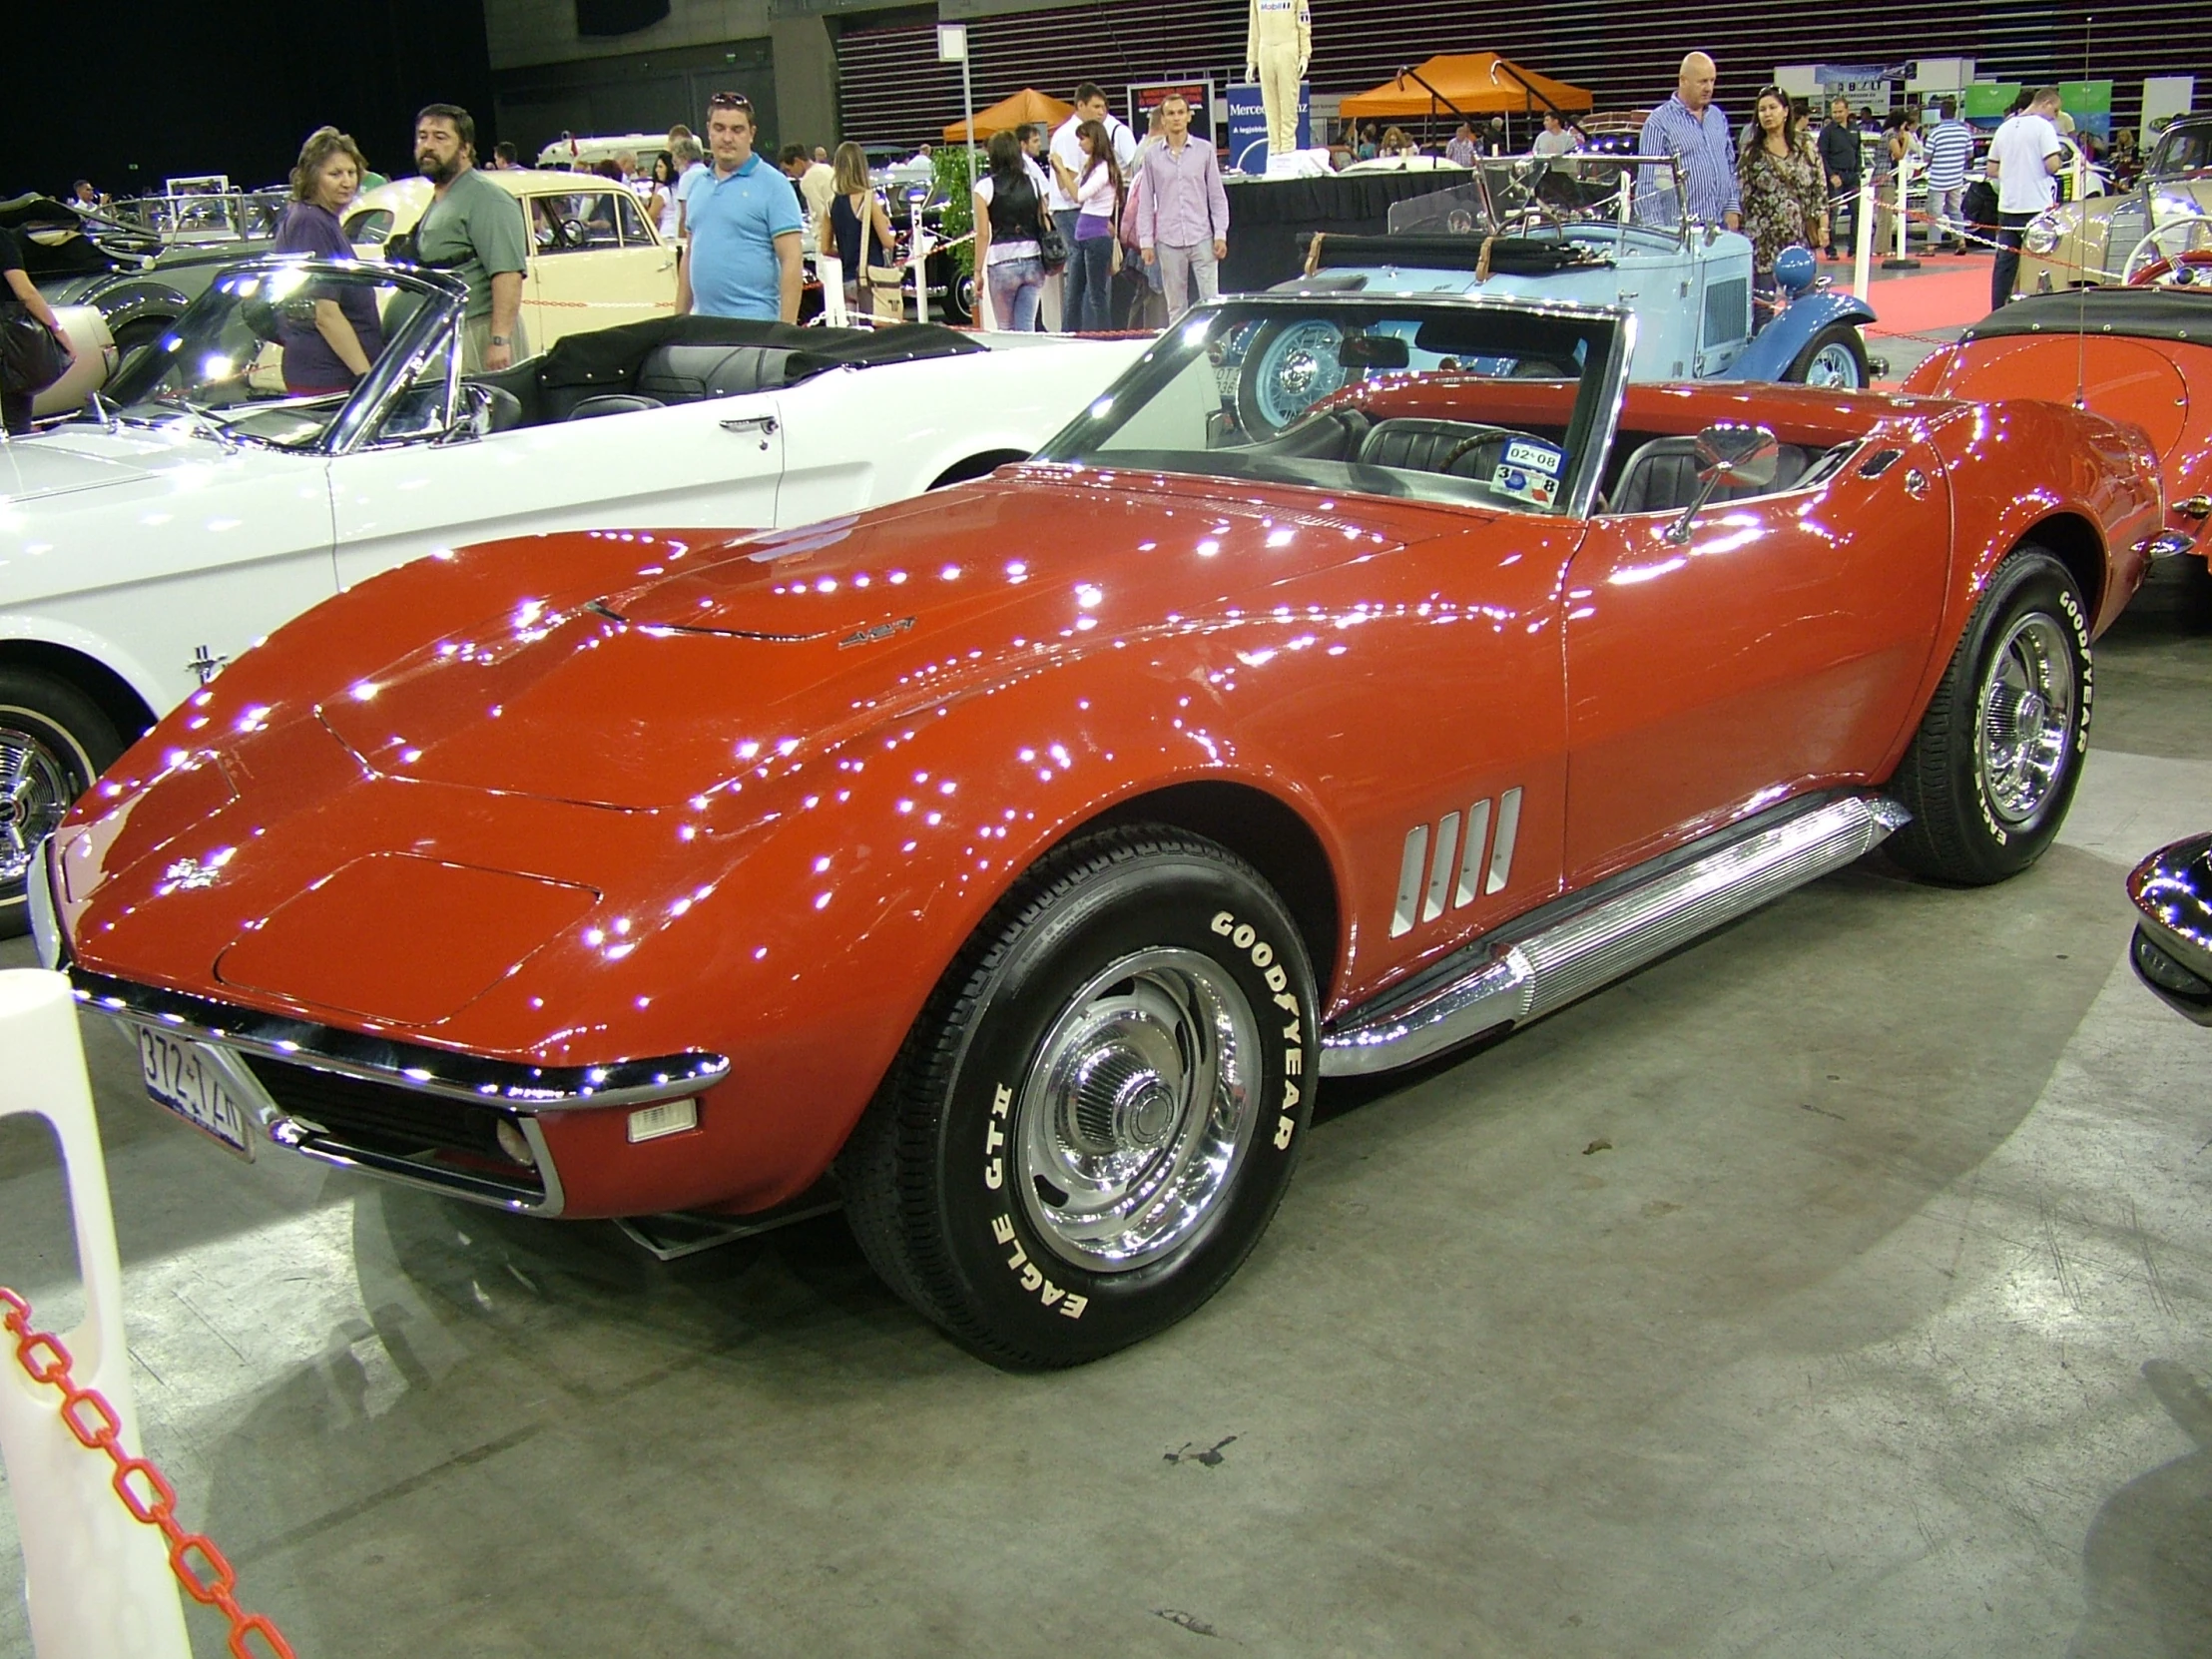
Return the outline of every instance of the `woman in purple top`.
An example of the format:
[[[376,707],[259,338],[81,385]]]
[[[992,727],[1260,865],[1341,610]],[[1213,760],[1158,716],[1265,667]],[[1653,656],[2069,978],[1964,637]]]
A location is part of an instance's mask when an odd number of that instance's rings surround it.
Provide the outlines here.
[[[1108,131],[1101,121],[1084,121],[1077,129],[1078,146],[1084,160],[1075,192],[1079,210],[1067,287],[1070,331],[1103,332],[1112,328],[1112,280],[1119,254],[1117,234],[1124,184]]]
[[[349,391],[384,348],[374,290],[365,284],[348,283],[328,295],[310,287],[304,296],[312,300],[311,320],[285,318],[279,328],[284,386],[288,392],[303,395]],[[354,198],[366,163],[352,138],[328,126],[316,130],[305,142],[290,178],[290,200],[275,241],[274,252],[352,261],[354,257],[339,220]]]

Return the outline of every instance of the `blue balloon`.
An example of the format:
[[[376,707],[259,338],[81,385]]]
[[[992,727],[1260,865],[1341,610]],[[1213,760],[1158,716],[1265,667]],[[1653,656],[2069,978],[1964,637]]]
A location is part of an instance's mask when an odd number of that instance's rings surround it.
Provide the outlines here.
[[[1777,255],[1774,270],[1775,278],[1779,286],[1793,297],[1802,293],[1812,286],[1817,276],[1817,263],[1811,251],[1801,246],[1790,246]]]

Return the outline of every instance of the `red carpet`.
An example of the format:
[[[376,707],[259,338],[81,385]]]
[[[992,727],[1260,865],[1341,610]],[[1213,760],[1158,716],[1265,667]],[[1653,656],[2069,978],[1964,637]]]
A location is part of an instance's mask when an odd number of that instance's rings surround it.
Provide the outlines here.
[[[1927,334],[1933,330],[1961,327],[1979,320],[1989,312],[1991,256],[1923,255],[1919,272],[1883,273],[1877,265],[1868,299],[1879,319],[1865,331],[1871,336]],[[1848,285],[1849,265],[1823,267],[1842,285]]]

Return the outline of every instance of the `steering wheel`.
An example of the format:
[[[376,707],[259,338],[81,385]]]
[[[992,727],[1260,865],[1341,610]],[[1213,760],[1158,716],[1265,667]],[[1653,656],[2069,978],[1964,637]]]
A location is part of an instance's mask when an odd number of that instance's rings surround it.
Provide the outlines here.
[[[1456,444],[1445,456],[1435,470],[1442,474],[1449,474],[1457,460],[1475,448],[1498,437],[1511,438],[1524,435],[1511,429],[1492,425],[1482,425]]]
[[[2127,284],[2133,286],[2163,285],[2212,287],[2212,250],[2184,252],[2171,258],[2152,261],[2127,277]]]
[[[2212,286],[2212,216],[2193,215],[2170,220],[2152,230],[2135,245],[2122,268],[2122,281],[2127,285]],[[2193,246],[2174,247],[2177,232]]]

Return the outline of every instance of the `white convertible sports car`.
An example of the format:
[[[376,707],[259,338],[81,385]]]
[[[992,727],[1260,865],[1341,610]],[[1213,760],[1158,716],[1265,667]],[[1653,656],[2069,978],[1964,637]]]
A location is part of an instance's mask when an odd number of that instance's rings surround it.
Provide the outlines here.
[[[134,357],[84,417],[0,446],[0,932],[20,931],[29,851],[125,745],[272,629],[346,586],[405,560],[468,542],[547,530],[650,523],[715,528],[790,527],[907,497],[1025,456],[1115,378],[1148,342],[963,335],[939,328],[827,329],[702,317],[668,318],[572,336],[546,354],[495,374],[463,378],[454,339],[463,289],[440,273],[266,259],[227,271],[163,338]],[[385,341],[355,386],[328,391],[323,331],[345,316],[378,319]]]

